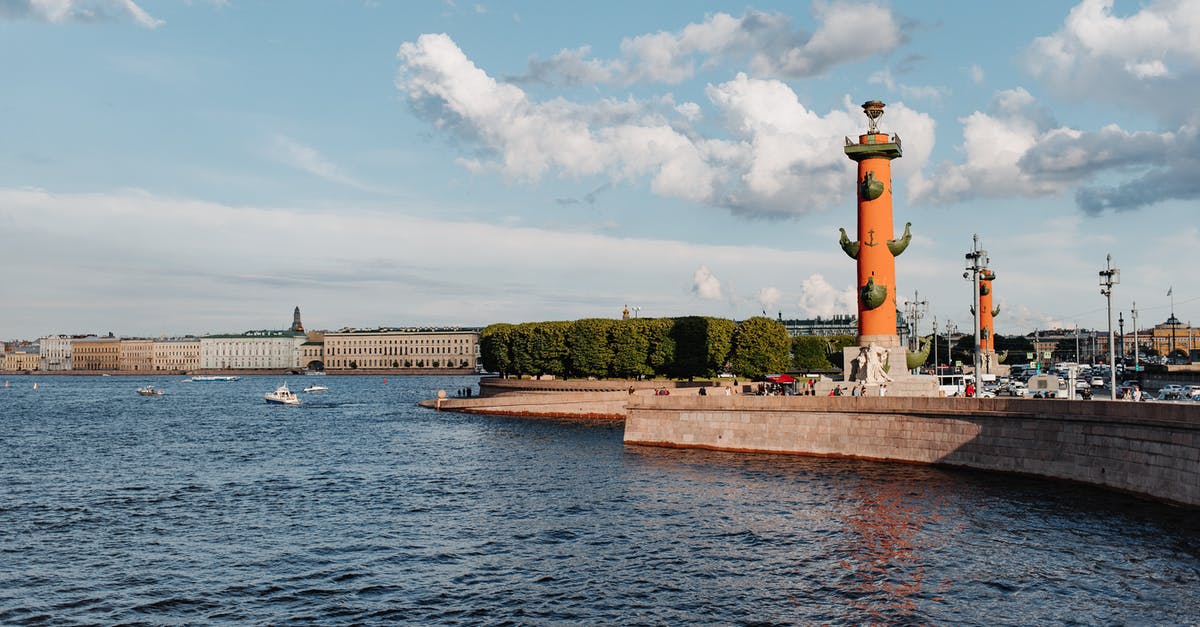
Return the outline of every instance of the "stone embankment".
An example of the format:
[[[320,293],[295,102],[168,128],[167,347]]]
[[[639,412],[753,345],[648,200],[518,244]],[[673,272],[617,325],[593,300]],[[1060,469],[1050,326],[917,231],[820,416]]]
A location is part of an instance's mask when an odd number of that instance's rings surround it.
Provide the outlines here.
[[[1018,399],[823,397],[670,397],[638,396],[629,400],[624,440],[627,444],[857,458],[947,465],[1048,477],[1086,483],[1184,505],[1200,508],[1200,408],[1182,404]]]
[[[863,397],[725,395],[723,388],[733,381],[719,383],[587,381],[526,381],[484,378],[480,383],[481,397],[442,399],[440,409],[473,413],[570,418],[625,419],[625,444],[761,453],[795,454],[946,465],[1075,481],[1192,507],[1200,507],[1200,407],[1188,404],[1007,398]],[[705,396],[699,395],[699,386],[715,386]],[[438,401],[430,400],[421,404],[436,408]],[[667,387],[669,396],[654,393]]]

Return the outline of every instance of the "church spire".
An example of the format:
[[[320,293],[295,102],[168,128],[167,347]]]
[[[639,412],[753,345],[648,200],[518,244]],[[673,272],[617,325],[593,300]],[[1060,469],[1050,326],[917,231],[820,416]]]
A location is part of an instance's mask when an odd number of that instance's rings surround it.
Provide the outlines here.
[[[297,305],[294,310],[293,323],[290,330],[296,332],[303,332],[303,327],[301,321],[301,317],[300,310]]]

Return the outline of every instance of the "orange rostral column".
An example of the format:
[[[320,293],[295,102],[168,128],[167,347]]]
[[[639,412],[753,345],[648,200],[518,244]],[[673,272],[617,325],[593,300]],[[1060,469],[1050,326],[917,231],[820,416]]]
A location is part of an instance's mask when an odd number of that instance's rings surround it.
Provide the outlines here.
[[[903,252],[911,238],[908,224],[902,238],[894,239],[892,203],[893,192],[890,171],[890,161],[902,155],[899,137],[878,132],[877,125],[885,104],[876,100],[861,105],[869,120],[868,133],[859,136],[857,145],[847,138],[846,155],[858,163],[857,182],[858,241],[850,242],[843,228],[841,242],[842,249],[857,262],[858,314],[858,346],[873,344],[890,349],[901,348],[896,326],[897,309],[896,303],[895,257]],[[902,365],[894,370],[904,370]]]
[[[994,373],[997,365],[994,337],[994,319],[999,313],[999,308],[993,309],[992,283],[996,277],[995,273],[989,269],[984,269],[980,274],[980,349],[983,357],[982,364],[985,373]]]

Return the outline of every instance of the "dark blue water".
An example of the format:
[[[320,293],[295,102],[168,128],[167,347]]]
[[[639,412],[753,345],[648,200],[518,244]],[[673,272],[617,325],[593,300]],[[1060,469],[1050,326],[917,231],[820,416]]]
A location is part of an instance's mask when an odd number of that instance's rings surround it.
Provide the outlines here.
[[[883,622],[909,624],[1194,624],[1200,621],[1200,523],[1196,514],[1079,486],[907,465],[624,447],[619,426],[438,413],[414,406],[417,400],[472,384],[472,378],[289,377],[294,391],[316,380],[332,389],[298,407],[267,406],[261,399],[281,378],[249,377],[235,383],[186,383],[177,378],[10,377],[0,399],[0,624],[146,623],[374,624],[787,624]],[[148,381],[168,389],[164,398],[140,398],[133,391]]]

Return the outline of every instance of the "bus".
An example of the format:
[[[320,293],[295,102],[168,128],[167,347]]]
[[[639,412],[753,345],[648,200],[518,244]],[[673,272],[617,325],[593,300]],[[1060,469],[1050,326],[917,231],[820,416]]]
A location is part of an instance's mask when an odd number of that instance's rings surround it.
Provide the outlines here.
[[[974,374],[937,374],[939,392],[941,396],[949,397],[956,396],[965,396],[966,392],[966,386],[968,382],[974,382]]]

